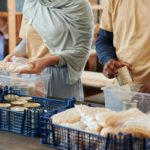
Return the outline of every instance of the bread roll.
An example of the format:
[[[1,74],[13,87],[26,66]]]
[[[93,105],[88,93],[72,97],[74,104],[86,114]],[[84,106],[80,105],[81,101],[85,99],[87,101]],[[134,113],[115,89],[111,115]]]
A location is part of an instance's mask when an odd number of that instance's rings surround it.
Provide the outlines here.
[[[99,133],[101,131],[102,127],[102,126],[99,125],[95,119],[91,119],[91,120],[88,118],[82,118],[81,121],[90,129],[88,130],[94,131]]]
[[[138,109],[137,108],[133,108],[125,111],[123,111],[116,113],[112,113],[112,115],[109,115],[105,121],[105,125],[108,126],[113,126],[111,127],[116,126],[122,125],[125,121],[126,121],[132,118],[137,119],[135,118],[142,116],[140,117],[144,116],[143,117],[147,114],[145,114]]]
[[[28,71],[32,70],[33,67],[35,67],[31,64],[23,64],[21,65],[16,67],[14,71],[15,72],[17,73],[23,70],[27,70]]]
[[[80,120],[80,116],[78,112],[77,112],[75,108],[72,108],[67,110],[52,116],[52,120],[54,124],[58,124],[69,123],[73,123],[81,121]]]
[[[136,125],[128,125],[130,126],[125,126],[124,129],[126,132],[126,133],[130,133],[131,134],[135,137],[144,138],[150,138],[150,128],[142,126]]]
[[[113,115],[114,115],[118,112],[113,112],[109,111],[107,112],[103,112],[96,114],[96,120],[99,125],[103,127],[107,127],[108,126],[106,122],[107,119]]]
[[[15,63],[10,63],[8,67],[7,65],[6,68],[7,72],[14,72],[15,68],[16,70],[17,64]]]
[[[105,108],[91,107],[84,105],[76,105],[75,107],[77,111],[78,111],[81,116],[81,120],[87,125],[89,129],[93,131],[100,132],[100,131],[102,128],[102,126],[101,125],[97,123],[96,118],[96,114],[101,112],[105,112],[109,111],[107,112],[111,111]]]
[[[130,119],[126,121],[123,125],[123,127],[126,131],[126,132],[130,133],[134,136],[144,138],[149,138],[150,136],[150,120],[148,115],[144,115],[144,116],[133,118]]]
[[[95,115],[100,112],[104,112],[111,111],[109,109],[97,107],[91,107],[84,105],[75,105],[75,108],[81,116],[82,117],[88,116],[96,118],[95,117]]]
[[[30,71],[34,66],[31,64],[26,64],[14,62],[2,62],[4,61],[0,62],[0,70],[8,72],[13,72],[17,73],[21,71],[21,70],[25,70]]]

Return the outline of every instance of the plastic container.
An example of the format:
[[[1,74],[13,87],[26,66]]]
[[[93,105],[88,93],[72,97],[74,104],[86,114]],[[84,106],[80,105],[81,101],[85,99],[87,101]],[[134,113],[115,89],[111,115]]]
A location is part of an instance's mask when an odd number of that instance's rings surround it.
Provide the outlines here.
[[[46,97],[47,95],[48,85],[48,81],[50,77],[50,74],[48,74],[44,73],[39,75],[33,74],[24,74],[8,73],[0,72],[0,83],[4,86],[12,87],[13,89],[20,90],[20,92],[22,95],[35,96]]]
[[[133,137],[130,135],[125,135],[121,134],[117,135],[108,135],[108,137],[103,137],[99,135],[89,133],[70,128],[57,125],[52,123],[52,120],[49,118],[56,112],[50,112],[52,113],[48,113],[43,116],[41,121],[42,123],[41,125],[42,129],[41,140],[41,144],[43,144],[50,147],[62,150],[150,150],[150,139],[142,139]]]
[[[44,114],[45,112],[49,112],[53,111],[58,112],[63,109],[64,110],[70,108],[74,106],[75,100],[74,98],[67,98],[62,100],[60,99],[49,98],[33,97],[31,102],[40,103],[41,106],[40,107],[36,109],[36,108],[29,110],[28,109],[21,112],[11,110],[0,108],[0,130],[12,132],[28,136],[33,136],[31,137],[39,136],[41,132],[40,123],[40,116]],[[0,102],[4,102],[4,96],[8,94],[18,94],[19,91],[16,91],[11,89],[9,90],[5,90],[0,96]]]
[[[137,92],[139,89],[141,85],[135,84],[132,84],[128,85],[128,88],[123,86],[124,87],[114,87],[116,86],[106,87],[102,88],[104,92],[105,103],[105,107],[110,109],[114,111],[121,111],[123,108],[123,103],[124,101],[131,102],[137,101],[137,106],[141,111],[146,112],[150,111],[150,94],[143,93]]]

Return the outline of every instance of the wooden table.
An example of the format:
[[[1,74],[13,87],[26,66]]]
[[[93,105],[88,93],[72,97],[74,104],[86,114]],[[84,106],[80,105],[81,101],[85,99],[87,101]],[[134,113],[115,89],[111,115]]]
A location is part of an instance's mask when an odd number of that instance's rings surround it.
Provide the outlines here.
[[[89,71],[84,71],[81,77],[81,81],[84,86],[88,86],[97,88],[101,89],[100,88],[105,86],[108,85],[112,84],[114,81],[114,79],[109,79],[105,77],[102,73]]]

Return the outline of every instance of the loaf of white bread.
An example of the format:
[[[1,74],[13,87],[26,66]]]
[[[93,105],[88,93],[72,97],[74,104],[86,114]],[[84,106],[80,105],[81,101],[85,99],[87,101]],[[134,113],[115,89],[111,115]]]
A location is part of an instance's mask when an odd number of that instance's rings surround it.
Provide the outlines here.
[[[119,132],[126,134],[131,134],[136,137],[145,138],[150,138],[150,116],[140,111],[139,109],[135,108],[119,112],[115,112],[108,109],[103,108],[91,107],[83,105],[76,105],[75,108],[70,109],[58,114],[54,115],[52,118],[53,123],[72,128],[100,135],[106,137],[109,133],[116,134],[121,133]]]
[[[67,110],[52,116],[52,120],[54,124],[65,124],[72,123],[70,124],[74,123],[79,122],[81,117],[80,116],[78,112],[77,112],[75,108],[72,108]]]
[[[83,124],[86,124],[89,129],[90,130],[94,132],[98,132],[98,134],[101,130],[102,128],[101,124],[100,126],[96,120],[96,114],[98,113],[107,112],[107,111],[109,112],[110,110],[105,108],[95,107],[91,107],[84,105],[75,105],[75,108],[81,117],[81,121],[85,123]]]
[[[7,62],[1,61],[0,64],[0,71],[7,72],[18,73],[22,70],[25,70],[30,71],[34,66],[31,64],[27,64],[12,62]]]

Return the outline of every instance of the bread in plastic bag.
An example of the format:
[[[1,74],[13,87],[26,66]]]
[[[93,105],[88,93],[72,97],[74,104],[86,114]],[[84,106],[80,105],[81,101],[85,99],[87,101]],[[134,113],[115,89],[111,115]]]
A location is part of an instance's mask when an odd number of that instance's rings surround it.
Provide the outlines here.
[[[80,116],[78,112],[77,112],[75,108],[70,108],[72,109],[69,109],[65,111],[59,113],[52,116],[52,120],[54,124],[58,124],[69,123],[74,123],[80,121]]]
[[[136,118],[142,116],[140,117],[145,116],[145,114],[137,108],[131,108],[131,109],[123,111],[116,113],[111,113],[113,114],[108,117],[107,118],[105,121],[105,125],[108,126],[117,126],[122,125],[125,121],[133,118],[136,119]]]

